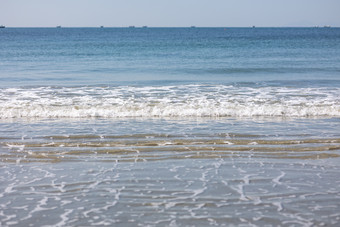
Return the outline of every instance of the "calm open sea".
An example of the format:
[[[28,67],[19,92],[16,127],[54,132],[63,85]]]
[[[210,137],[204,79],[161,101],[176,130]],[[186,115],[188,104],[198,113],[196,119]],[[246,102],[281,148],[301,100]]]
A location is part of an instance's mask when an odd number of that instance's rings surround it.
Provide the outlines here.
[[[340,222],[340,28],[4,28],[0,33],[0,226],[81,226],[98,225],[131,226],[253,226],[337,226]]]

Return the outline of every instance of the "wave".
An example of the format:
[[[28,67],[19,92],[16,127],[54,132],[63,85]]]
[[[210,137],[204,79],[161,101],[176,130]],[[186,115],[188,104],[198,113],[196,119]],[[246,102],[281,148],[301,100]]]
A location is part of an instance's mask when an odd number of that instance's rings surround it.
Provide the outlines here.
[[[257,116],[270,117],[340,117],[340,89],[324,87],[320,88],[260,87],[248,87],[217,85],[183,85],[179,86],[160,86],[138,87],[128,86],[106,87],[51,87],[9,88],[0,90],[0,119],[15,118],[83,118],[96,117],[111,118],[134,117],[249,117]]]

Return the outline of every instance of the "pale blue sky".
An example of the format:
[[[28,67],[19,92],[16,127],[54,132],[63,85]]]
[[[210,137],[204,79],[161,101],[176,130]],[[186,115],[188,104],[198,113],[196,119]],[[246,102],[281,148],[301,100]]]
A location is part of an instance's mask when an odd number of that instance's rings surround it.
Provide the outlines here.
[[[57,25],[68,27],[89,27],[98,26],[117,27],[134,25],[139,26],[147,25],[151,27],[168,26],[178,27],[196,25],[194,26],[215,27],[240,27],[256,25],[257,26],[318,26],[330,25],[336,27],[340,27],[340,0],[0,0],[0,23],[10,27],[53,27]]]

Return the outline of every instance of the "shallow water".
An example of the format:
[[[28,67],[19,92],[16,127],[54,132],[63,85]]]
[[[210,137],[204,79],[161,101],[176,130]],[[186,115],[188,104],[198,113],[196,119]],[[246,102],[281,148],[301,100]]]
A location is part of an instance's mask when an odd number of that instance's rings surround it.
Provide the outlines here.
[[[2,211],[0,215],[2,225],[53,225],[57,226],[74,225],[113,225],[117,226],[156,225],[192,226],[221,225],[279,225],[288,226],[335,225],[339,222],[340,184],[338,177],[340,170],[340,134],[338,130],[339,123],[338,119],[270,119],[240,119],[221,118],[215,119],[119,119],[38,120],[1,123],[1,191],[0,198]]]

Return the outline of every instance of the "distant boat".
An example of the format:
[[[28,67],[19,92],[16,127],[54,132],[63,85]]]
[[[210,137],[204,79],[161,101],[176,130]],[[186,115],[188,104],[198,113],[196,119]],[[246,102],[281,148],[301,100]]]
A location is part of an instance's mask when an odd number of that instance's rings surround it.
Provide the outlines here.
[[[56,28],[61,28],[61,26],[56,26]]]
[[[4,25],[0,25],[0,28],[5,28],[5,26]]]
[[[332,26],[328,25],[325,25],[324,28],[330,28]]]
[[[197,28],[195,26],[191,26],[191,28]]]
[[[100,28],[104,28],[104,26],[100,26]]]
[[[253,28],[255,28],[254,24],[252,27]]]
[[[129,26],[129,28],[135,28],[135,26]]]
[[[143,26],[142,28],[147,28],[147,26]]]

